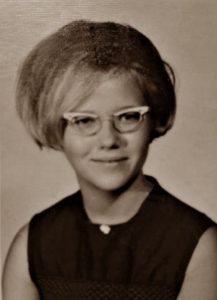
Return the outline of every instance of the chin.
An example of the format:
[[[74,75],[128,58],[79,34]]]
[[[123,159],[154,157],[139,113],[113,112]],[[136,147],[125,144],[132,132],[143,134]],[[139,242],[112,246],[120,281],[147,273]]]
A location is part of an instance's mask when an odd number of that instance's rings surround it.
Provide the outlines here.
[[[134,180],[136,176],[127,177],[125,176],[104,176],[104,178],[102,177],[99,179],[98,177],[97,184],[95,184],[95,187],[103,191],[112,192],[116,192],[126,188],[129,187]]]

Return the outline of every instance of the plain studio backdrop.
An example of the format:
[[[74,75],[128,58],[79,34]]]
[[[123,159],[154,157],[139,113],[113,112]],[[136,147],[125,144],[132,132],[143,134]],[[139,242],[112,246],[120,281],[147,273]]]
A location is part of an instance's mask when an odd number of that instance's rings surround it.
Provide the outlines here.
[[[25,132],[23,127],[15,112],[14,98],[17,69],[28,52],[37,42],[63,25],[75,19],[87,19],[100,21],[111,20],[132,25],[148,36],[158,48],[163,58],[173,66],[177,77],[177,113],[175,125],[169,133],[152,144],[144,171],[148,174],[154,175],[165,188],[185,202],[210,216],[213,220],[217,221],[217,82],[217,65],[216,61],[217,47],[216,29],[217,25],[217,0],[74,0],[13,0],[0,1],[1,34],[0,39],[1,55],[0,82],[2,134],[2,169],[1,174],[2,188],[1,192],[2,204],[2,254],[3,260],[13,237],[19,228],[30,220],[31,216],[78,189],[74,173],[62,153],[49,150],[40,151]]]

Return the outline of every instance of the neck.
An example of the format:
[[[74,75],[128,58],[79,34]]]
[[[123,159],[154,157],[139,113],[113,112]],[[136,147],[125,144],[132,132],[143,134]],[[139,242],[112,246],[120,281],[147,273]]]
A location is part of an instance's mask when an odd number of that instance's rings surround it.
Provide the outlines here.
[[[107,191],[101,190],[95,187],[87,185],[86,183],[80,182],[81,189],[84,205],[84,207],[89,218],[92,223],[113,225],[126,222],[134,216],[138,211],[142,204],[145,200],[150,192],[152,188],[152,184],[146,180],[144,176],[141,174],[128,186],[122,189],[115,191]]]

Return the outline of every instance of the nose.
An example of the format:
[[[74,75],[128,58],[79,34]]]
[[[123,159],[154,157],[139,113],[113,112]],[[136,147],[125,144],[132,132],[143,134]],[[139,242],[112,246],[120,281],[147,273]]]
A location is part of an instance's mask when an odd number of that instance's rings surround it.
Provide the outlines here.
[[[120,147],[121,143],[121,137],[119,132],[114,128],[111,120],[104,120],[102,123],[102,127],[100,131],[98,133],[98,139],[100,147],[106,149],[116,149]]]

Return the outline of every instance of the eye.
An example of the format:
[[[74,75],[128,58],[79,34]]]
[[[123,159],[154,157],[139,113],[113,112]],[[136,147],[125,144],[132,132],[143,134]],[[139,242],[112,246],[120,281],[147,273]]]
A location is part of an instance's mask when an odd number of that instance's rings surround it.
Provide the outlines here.
[[[95,118],[88,116],[80,116],[76,117],[73,117],[71,121],[71,123],[75,125],[76,126],[82,127],[86,126],[90,126],[95,123]]]
[[[84,116],[86,117],[74,117],[72,120],[73,123],[76,124],[84,124],[91,123],[93,120],[93,118],[89,117]]]
[[[138,112],[133,111],[131,112],[127,112],[123,113],[118,116],[118,120],[123,123],[131,123],[138,122],[140,120],[141,116],[142,115]]]

